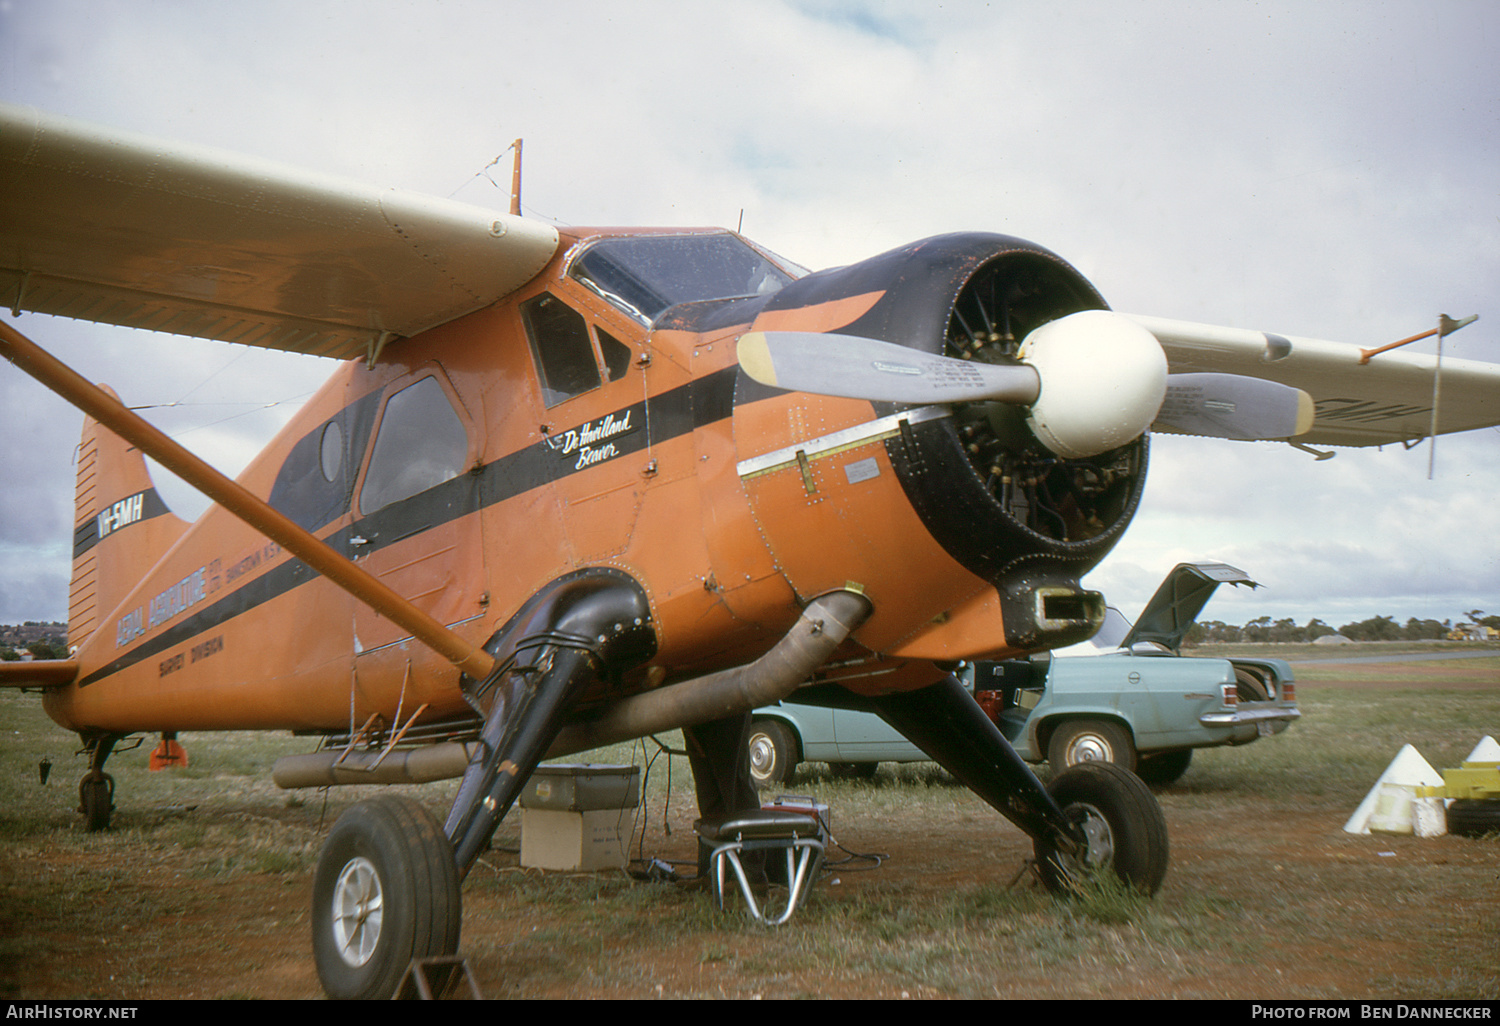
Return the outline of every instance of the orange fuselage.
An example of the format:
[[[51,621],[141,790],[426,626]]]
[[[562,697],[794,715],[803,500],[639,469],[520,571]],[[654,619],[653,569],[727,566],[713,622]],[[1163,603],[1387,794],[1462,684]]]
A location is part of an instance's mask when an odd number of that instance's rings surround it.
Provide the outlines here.
[[[993,587],[961,566],[925,530],[892,470],[883,440],[896,432],[867,401],[785,392],[745,395],[734,346],[751,321],[700,331],[642,324],[566,273],[567,239],[549,269],[501,303],[388,347],[375,363],[345,363],[239,479],[439,621],[478,643],[490,636],[545,584],[582,567],[616,567],[643,585],[651,603],[658,648],[649,664],[608,685],[617,693],[678,680],[752,659],[786,631],[807,599],[840,587],[861,589],[875,606],[843,671],[851,687],[909,688],[939,677],[931,662],[1007,650]],[[48,694],[47,711],[64,726],[90,732],[271,728],[334,731],[378,713],[389,722],[426,704],[426,719],[466,712],[457,669],[219,507],[212,507],[159,557],[143,544],[134,587],[74,642],[81,669],[77,684]],[[422,382],[428,398],[442,393],[462,427],[461,461],[441,483],[410,496],[372,472],[393,397]],[[599,365],[599,383],[561,400],[543,390],[522,311],[546,293],[586,321]],[[880,297],[873,294],[753,319],[756,329],[830,330],[852,321]],[[115,547],[112,574],[124,573],[139,517],[94,542]]]

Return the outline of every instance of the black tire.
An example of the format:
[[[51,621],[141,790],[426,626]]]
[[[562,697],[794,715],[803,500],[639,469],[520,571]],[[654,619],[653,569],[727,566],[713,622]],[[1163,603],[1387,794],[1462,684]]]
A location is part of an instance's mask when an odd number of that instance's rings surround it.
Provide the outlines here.
[[[1447,832],[1454,835],[1475,838],[1493,834],[1500,834],[1500,799],[1457,799],[1447,806]]]
[[[1091,761],[1072,768],[1054,777],[1047,789],[1069,818],[1082,826],[1089,839],[1089,848],[1080,861],[1060,854],[1042,840],[1036,842],[1035,853],[1044,884],[1053,892],[1067,891],[1077,876],[1109,868],[1121,880],[1150,896],[1160,888],[1169,864],[1169,847],[1165,819],[1153,794],[1134,774],[1115,765]]]
[[[86,830],[90,832],[102,831],[109,827],[115,806],[113,802],[114,780],[110,774],[102,773],[97,777],[85,776],[80,783],[80,804],[78,810],[84,817]]]
[[[385,796],[353,805],[337,820],[320,854],[314,885],[312,924],[314,954],[320,981],[329,997],[339,999],[388,999],[394,995],[412,959],[455,954],[458,946],[461,922],[460,883],[452,848],[435,818],[424,807],[409,799]]]
[[[1274,692],[1271,685],[1255,672],[1243,667],[1235,666],[1236,684],[1237,697],[1239,702],[1263,702],[1272,700]]]
[[[750,767],[752,782],[757,789],[788,783],[799,760],[796,743],[789,729],[777,720],[756,720],[752,722],[749,740]]]
[[[1057,726],[1048,744],[1048,763],[1054,772],[1061,772],[1074,766],[1090,762],[1103,762],[1119,766],[1127,770],[1134,770],[1136,763],[1136,751],[1129,730],[1109,720],[1079,719],[1066,721]]]
[[[838,779],[871,779],[877,774],[879,762],[831,762],[829,765],[831,776]]]
[[[1186,771],[1192,761],[1193,749],[1179,749],[1139,755],[1135,772],[1149,786],[1164,786],[1175,783]]]

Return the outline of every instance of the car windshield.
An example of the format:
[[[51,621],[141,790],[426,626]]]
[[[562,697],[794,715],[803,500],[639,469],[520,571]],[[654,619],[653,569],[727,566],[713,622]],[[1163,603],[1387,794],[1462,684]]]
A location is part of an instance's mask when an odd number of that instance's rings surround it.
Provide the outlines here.
[[[649,236],[607,239],[593,243],[573,261],[569,273],[627,313],[650,325],[667,309],[681,303],[759,295],[776,292],[792,280],[791,276],[743,240],[731,234],[697,234]]]

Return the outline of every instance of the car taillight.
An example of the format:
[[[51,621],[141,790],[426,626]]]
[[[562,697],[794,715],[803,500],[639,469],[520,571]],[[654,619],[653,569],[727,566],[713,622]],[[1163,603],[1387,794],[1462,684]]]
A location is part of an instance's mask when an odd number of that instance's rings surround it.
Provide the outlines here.
[[[1227,684],[1221,684],[1221,692],[1222,704],[1229,707],[1237,707],[1238,699],[1237,685],[1232,683]]]
[[[1283,702],[1292,703],[1296,703],[1296,690],[1294,682],[1283,682],[1281,690],[1281,697]]]

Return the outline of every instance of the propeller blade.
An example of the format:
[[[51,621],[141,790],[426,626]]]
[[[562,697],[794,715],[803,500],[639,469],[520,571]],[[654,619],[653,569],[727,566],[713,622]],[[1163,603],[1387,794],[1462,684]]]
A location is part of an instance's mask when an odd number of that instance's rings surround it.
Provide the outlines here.
[[[1220,373],[1168,374],[1166,395],[1151,429],[1166,432],[1239,440],[1278,440],[1298,436],[1311,428],[1314,416],[1314,404],[1309,394],[1303,390],[1258,378]]]
[[[747,374],[758,382],[783,389],[877,401],[917,404],[972,402],[989,400],[1026,405],[1037,400],[1041,384],[1037,372],[1026,365],[997,365],[953,359],[878,340],[833,333],[774,331],[746,333],[738,342],[738,361]]]
[[[992,401],[1028,407],[1027,426],[1043,446],[1066,458],[1093,456],[1124,444],[1144,433],[1161,404],[1167,373],[1166,356],[1154,335],[1125,316],[1102,310],[1086,310],[1060,317],[1031,331],[1017,351],[1022,363],[1001,365],[949,358],[882,341],[833,333],[751,332],[739,338],[738,359],[746,373],[759,382],[784,389],[878,401],[920,404]]]

